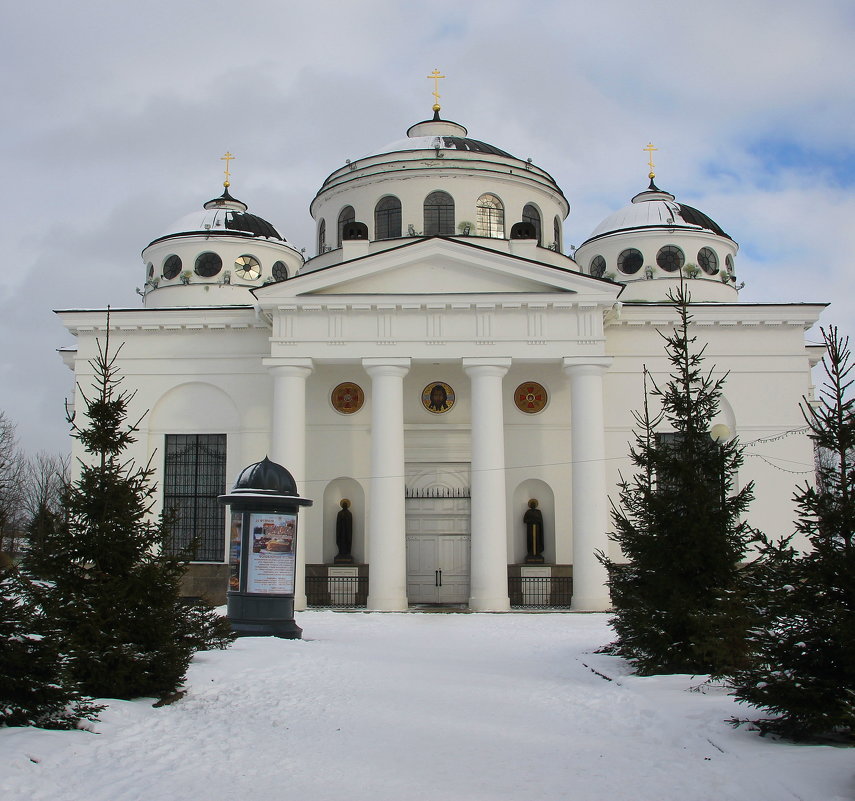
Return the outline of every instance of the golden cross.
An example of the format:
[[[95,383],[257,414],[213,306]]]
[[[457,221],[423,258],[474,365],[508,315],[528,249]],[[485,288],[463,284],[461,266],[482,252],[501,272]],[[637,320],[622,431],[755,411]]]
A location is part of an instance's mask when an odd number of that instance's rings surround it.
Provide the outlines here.
[[[439,73],[439,69],[436,69],[426,78],[433,79],[435,83],[435,87],[433,93],[432,93],[435,99],[435,103],[433,107],[433,111],[438,111],[441,109],[439,102],[440,95],[438,90],[439,88],[438,80],[447,77]]]
[[[653,152],[659,150],[653,146],[652,143],[648,143],[648,144],[643,150],[648,152],[649,156],[649,162],[650,170],[649,177],[651,180],[655,177],[653,157]]]
[[[229,164],[230,160],[237,158],[232,155],[228,150],[222,158],[220,159],[226,161],[224,187],[228,188],[230,185],[229,176],[230,178]]]

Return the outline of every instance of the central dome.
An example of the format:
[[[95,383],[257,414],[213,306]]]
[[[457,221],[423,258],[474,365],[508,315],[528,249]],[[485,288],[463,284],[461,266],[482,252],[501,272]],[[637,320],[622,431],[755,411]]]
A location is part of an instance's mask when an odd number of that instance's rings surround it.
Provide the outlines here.
[[[406,136],[354,161],[349,160],[327,177],[309,208],[317,224],[317,252],[319,256],[341,249],[343,241],[356,240],[388,247],[392,241],[415,237],[444,236],[477,238],[482,246],[508,251],[510,239],[535,240],[537,245],[561,255],[563,222],[569,212],[569,204],[552,176],[529,159],[521,160],[506,151],[468,135],[468,130],[460,123],[441,119],[436,108],[433,117],[408,127]],[[306,270],[318,269],[339,258],[331,256],[307,265]]]

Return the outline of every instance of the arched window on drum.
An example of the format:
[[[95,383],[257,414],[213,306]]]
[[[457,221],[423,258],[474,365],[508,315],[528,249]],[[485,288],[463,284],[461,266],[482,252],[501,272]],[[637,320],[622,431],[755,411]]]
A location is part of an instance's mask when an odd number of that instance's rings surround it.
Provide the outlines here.
[[[350,223],[355,222],[355,212],[352,206],[345,206],[340,213],[338,218],[337,247],[341,247],[344,227]]]
[[[476,220],[477,234],[484,237],[499,238],[504,238],[504,207],[502,201],[493,194],[484,194],[478,200],[476,206]]]
[[[424,236],[431,236],[439,235],[449,236],[454,234],[455,218],[455,211],[454,200],[448,193],[441,191],[436,191],[429,194],[424,200]]]
[[[400,237],[402,225],[402,212],[400,199],[393,196],[388,196],[381,199],[375,207],[375,224],[374,235],[377,240]]]
[[[540,212],[538,210],[533,204],[526,204],[523,209],[522,218],[522,222],[530,223],[534,226],[536,233],[536,237],[538,245],[542,245],[542,225]]]

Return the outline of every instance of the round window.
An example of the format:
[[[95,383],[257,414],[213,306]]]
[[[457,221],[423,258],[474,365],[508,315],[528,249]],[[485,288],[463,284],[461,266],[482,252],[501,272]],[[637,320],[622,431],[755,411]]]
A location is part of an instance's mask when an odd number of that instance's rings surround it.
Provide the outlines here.
[[[275,262],[272,268],[272,272],[273,278],[277,281],[282,281],[288,278],[287,267],[284,262],[280,260]]]
[[[660,249],[657,255],[656,260],[659,267],[668,272],[675,272],[681,269],[686,261],[683,252],[677,246],[669,245]]]
[[[162,271],[163,278],[169,280],[174,279],[180,273],[182,266],[182,260],[178,255],[172,254],[166,258],[163,264]]]
[[[219,273],[222,268],[222,258],[217,254],[211,251],[200,254],[197,258],[195,264],[195,273],[202,277],[211,277]]]
[[[592,259],[590,266],[590,275],[596,277],[601,278],[605,274],[606,268],[606,264],[605,260],[602,256],[598,255]]]
[[[619,271],[625,274],[635,274],[640,270],[643,264],[643,255],[638,249],[631,248],[621,252],[617,262]]]
[[[260,263],[256,258],[250,255],[241,255],[235,262],[235,272],[238,277],[243,280],[255,280],[261,275]]]
[[[718,258],[713,250],[707,247],[705,247],[698,251],[697,258],[698,264],[705,273],[709,275],[715,275],[718,271]]]

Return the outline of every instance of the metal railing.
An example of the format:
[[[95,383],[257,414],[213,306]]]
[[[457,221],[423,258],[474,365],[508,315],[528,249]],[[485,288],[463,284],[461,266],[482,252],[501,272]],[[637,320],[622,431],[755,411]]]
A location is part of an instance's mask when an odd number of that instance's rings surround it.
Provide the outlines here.
[[[511,606],[515,608],[539,608],[543,609],[558,608],[570,608],[572,593],[572,577],[509,577],[509,591]]]
[[[305,581],[308,607],[336,608],[340,609],[357,608],[365,608],[367,604],[368,586],[368,577],[348,576],[307,576]]]
[[[367,607],[368,585],[368,577],[344,576],[306,576],[307,603],[309,607],[343,609],[355,609]],[[511,607],[515,608],[530,609],[570,608],[572,593],[572,577],[508,577]]]

